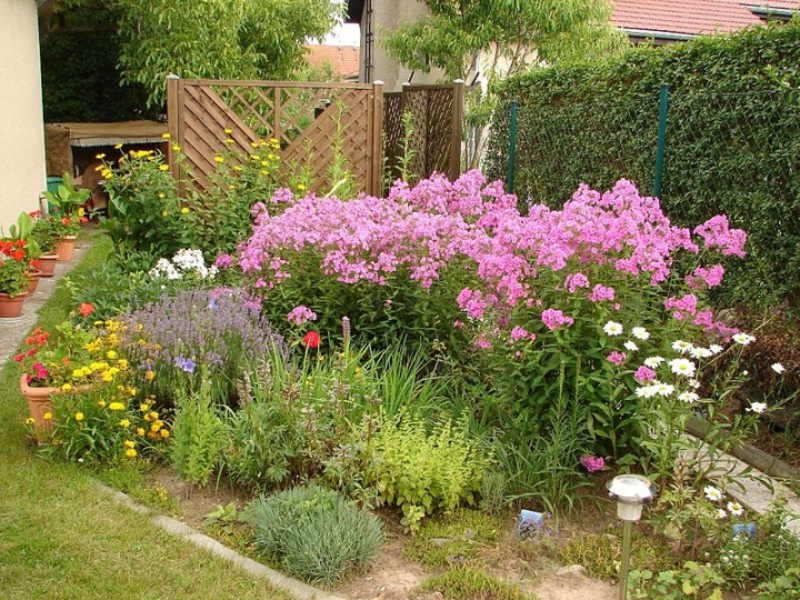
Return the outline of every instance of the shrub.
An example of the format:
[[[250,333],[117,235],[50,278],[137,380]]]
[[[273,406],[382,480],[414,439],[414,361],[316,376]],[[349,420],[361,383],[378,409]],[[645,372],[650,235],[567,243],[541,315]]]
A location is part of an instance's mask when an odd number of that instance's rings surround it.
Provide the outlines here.
[[[414,418],[402,418],[398,420],[383,420],[374,439],[374,457],[370,469],[370,477],[374,480],[383,503],[399,507],[403,513],[402,523],[413,532],[418,531],[420,519],[438,510],[451,510],[463,503],[473,505],[481,488],[484,475],[490,464],[490,460],[478,441],[470,440],[466,427],[446,421],[434,426],[430,432],[421,420]]]
[[[235,384],[246,365],[246,358],[264,355],[273,346],[281,346],[282,338],[273,332],[266,318],[260,316],[258,306],[237,290],[218,289],[214,290],[188,290],[180,292],[173,297],[167,297],[126,314],[122,319],[125,325],[123,344],[137,370],[142,386],[151,387],[160,400],[173,399],[177,386],[197,381],[200,364],[205,367],[213,384],[212,394],[214,402],[228,403],[235,394]]]
[[[360,568],[366,566],[381,548],[383,537],[380,521],[374,516],[359,509],[336,493],[315,485],[309,485],[295,488],[256,500],[248,509],[248,517],[255,529],[255,541],[258,546],[277,557],[288,573],[313,581],[328,584],[339,578],[350,568]]]
[[[798,109],[794,67],[800,59],[800,25],[796,22],[778,26],[756,27],[730,36],[711,36],[667,47],[641,47],[608,62],[537,69],[504,82],[487,152],[489,177],[504,177],[507,172],[510,102],[518,101],[519,111],[515,188],[522,202],[541,202],[557,207],[580,182],[604,189],[623,176],[649,190],[653,180],[657,131],[660,84],[670,84],[670,96],[662,207],[680,225],[701,222],[722,211],[736,223],[745,224],[752,238],[751,255],[744,261],[727,262],[730,279],[719,300],[729,305],[744,303],[774,303],[782,298],[796,307],[800,282],[798,275],[798,180],[786,175],[796,168],[795,140],[798,134]]]

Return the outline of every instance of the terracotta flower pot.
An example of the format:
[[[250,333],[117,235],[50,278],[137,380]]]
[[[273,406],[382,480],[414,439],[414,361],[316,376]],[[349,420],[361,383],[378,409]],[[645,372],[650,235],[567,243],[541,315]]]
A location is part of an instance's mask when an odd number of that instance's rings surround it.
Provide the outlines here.
[[[41,443],[48,440],[53,427],[52,418],[53,409],[51,395],[59,389],[52,387],[32,387],[27,384],[27,375],[22,375],[20,381],[20,390],[27,400],[29,409],[30,416],[34,421],[33,426],[37,441]],[[45,420],[45,415],[49,413],[51,418]]]
[[[76,243],[77,236],[65,236],[64,238],[60,239],[55,242],[55,252],[59,261],[68,261],[72,259]]]
[[[7,318],[18,318],[22,313],[23,303],[28,294],[25,292],[12,298],[8,294],[0,293],[0,319]]]
[[[56,264],[57,260],[57,255],[54,253],[40,256],[38,260],[40,265],[39,268],[41,272],[41,277],[53,277]]]
[[[32,296],[36,291],[38,287],[39,281],[42,275],[41,270],[37,269],[32,269],[27,272],[28,284],[28,296]]]

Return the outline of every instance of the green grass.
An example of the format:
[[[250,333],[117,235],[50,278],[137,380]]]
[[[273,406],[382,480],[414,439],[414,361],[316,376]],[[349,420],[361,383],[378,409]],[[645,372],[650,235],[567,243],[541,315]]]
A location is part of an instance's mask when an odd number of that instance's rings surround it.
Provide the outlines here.
[[[287,599],[287,595],[276,591],[263,581],[251,577],[237,568],[156,528],[145,517],[117,504],[95,486],[89,474],[76,465],[49,461],[37,456],[35,450],[28,446],[23,421],[27,414],[26,404],[18,390],[18,376],[14,363],[8,362],[0,373],[0,543],[0,597],[18,600],[85,600],[117,598],[128,600],[190,599]],[[50,328],[64,319],[69,308],[69,297],[63,285],[59,284],[57,291],[42,310],[38,324]],[[90,269],[104,261],[110,249],[107,239],[99,236],[82,262],[73,272]]]

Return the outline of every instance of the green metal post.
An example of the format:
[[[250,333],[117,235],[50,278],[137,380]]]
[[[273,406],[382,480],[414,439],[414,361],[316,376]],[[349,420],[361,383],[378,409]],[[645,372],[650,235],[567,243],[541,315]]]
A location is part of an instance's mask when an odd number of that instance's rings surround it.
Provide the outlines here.
[[[661,88],[658,132],[657,149],[654,181],[653,196],[660,198],[661,192],[666,142],[667,117],[668,113],[669,89],[668,84],[662,84]]]
[[[511,105],[510,120],[509,151],[508,167],[507,186],[508,188],[506,192],[513,193],[516,164],[517,123],[518,104],[517,101],[512,101]]]
[[[620,575],[619,600],[628,600],[627,595],[628,585],[629,565],[631,546],[632,522],[627,520],[623,522],[623,542]]]

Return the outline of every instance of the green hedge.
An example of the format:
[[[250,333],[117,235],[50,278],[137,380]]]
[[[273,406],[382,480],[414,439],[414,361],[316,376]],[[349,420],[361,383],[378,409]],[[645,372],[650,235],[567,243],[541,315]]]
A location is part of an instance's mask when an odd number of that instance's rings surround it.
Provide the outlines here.
[[[601,64],[542,69],[507,80],[501,90],[501,102],[495,115],[486,159],[489,177],[505,179],[507,172],[510,102],[517,100],[519,121],[515,190],[521,198],[558,207],[583,182],[605,190],[622,177],[635,181],[643,192],[653,192],[660,86],[666,82],[670,88],[666,154],[661,197],[665,211],[676,223],[693,226],[719,213],[728,214],[733,226],[744,228],[750,236],[747,261],[730,261],[724,303],[772,304],[783,299],[800,306],[800,78],[800,22],[786,25],[751,29],[732,36],[714,36],[660,48],[636,48],[620,58]]]

